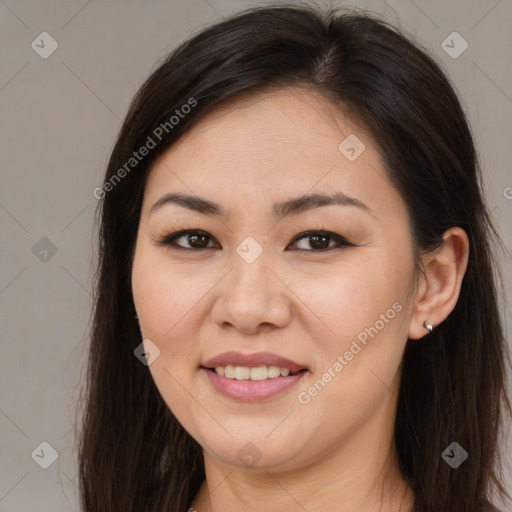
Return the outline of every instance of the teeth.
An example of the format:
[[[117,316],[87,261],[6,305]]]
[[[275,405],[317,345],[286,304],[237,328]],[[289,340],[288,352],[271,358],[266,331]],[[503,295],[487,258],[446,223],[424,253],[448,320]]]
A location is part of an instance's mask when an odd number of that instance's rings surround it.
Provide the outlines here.
[[[271,378],[276,378],[282,376],[288,376],[292,372],[287,368],[281,368],[277,366],[269,366],[249,367],[229,365],[225,366],[216,366],[215,371],[218,375],[237,380],[265,380]]]
[[[235,379],[240,380],[245,380],[250,378],[251,374],[251,369],[247,367],[234,366],[234,373]]]
[[[275,366],[269,366],[267,370],[269,379],[270,378],[275,378],[280,376],[281,374],[281,370],[279,367]]]

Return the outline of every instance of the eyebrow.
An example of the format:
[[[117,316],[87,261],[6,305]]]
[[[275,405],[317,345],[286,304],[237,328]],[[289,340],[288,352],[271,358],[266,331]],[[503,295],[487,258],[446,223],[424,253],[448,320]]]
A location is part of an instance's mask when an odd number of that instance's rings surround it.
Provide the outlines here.
[[[320,193],[304,195],[278,203],[273,206],[273,216],[280,219],[287,216],[295,215],[321,207],[332,205],[351,206],[359,208],[370,213],[370,208],[360,200],[340,192],[336,192],[331,194],[326,194]],[[227,213],[222,206],[211,201],[197,196],[186,195],[177,193],[168,193],[161,197],[150,209],[149,215],[155,211],[168,204],[175,204],[201,214],[220,217],[226,217]]]

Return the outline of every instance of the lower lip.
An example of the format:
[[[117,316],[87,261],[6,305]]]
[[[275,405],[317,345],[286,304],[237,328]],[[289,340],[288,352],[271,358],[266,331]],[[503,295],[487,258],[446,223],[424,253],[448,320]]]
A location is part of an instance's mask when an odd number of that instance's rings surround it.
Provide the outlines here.
[[[215,371],[201,368],[208,378],[213,387],[219,392],[225,396],[234,399],[244,401],[255,401],[267,399],[276,396],[297,384],[300,380],[304,378],[308,371],[302,371],[294,375],[283,377],[279,377],[258,381],[232,379],[218,375]]]

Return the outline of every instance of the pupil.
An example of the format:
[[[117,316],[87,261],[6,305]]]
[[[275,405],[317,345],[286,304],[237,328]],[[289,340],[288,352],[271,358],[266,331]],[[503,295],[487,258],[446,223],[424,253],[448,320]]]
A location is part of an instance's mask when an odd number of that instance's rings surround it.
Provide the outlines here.
[[[189,241],[193,247],[199,247],[203,248],[207,246],[207,242],[206,244],[200,242],[196,246],[196,242],[201,238],[204,243],[207,237],[205,235],[197,234],[193,234],[195,235],[190,235]]]
[[[310,237],[311,239],[311,245],[317,248],[324,249],[328,247],[329,243],[328,241],[329,237],[324,235],[314,235]],[[318,244],[319,240],[321,240],[324,242]]]

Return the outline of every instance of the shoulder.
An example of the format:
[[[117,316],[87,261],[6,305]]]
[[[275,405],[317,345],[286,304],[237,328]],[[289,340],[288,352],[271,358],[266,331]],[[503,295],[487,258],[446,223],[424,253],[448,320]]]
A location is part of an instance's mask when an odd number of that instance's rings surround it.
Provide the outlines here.
[[[490,503],[489,502],[485,502],[483,507],[482,512],[501,512],[500,510],[495,507]]]

